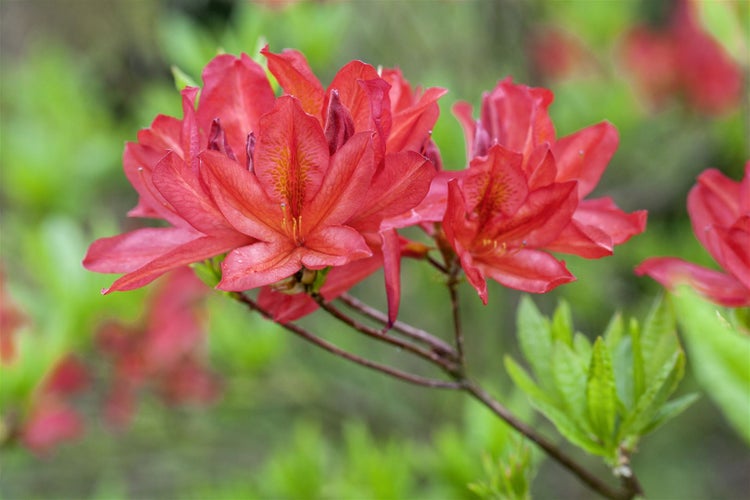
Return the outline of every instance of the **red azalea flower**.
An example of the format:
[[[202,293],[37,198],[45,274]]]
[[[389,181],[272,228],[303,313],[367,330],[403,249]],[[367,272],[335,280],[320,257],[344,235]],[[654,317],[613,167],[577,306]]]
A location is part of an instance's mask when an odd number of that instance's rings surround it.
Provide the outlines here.
[[[374,172],[371,134],[365,132],[352,136],[331,157],[323,130],[318,121],[303,111],[298,100],[291,97],[280,97],[272,112],[263,116],[260,122],[252,171],[219,153],[207,151],[201,156],[205,181],[223,214],[240,231],[259,241],[232,251],[223,262],[220,289],[240,291],[274,283],[295,274],[302,269],[318,270],[331,266],[337,266],[372,255],[361,234],[345,224],[362,206]]]
[[[490,277],[508,287],[536,293],[544,293],[559,285],[574,280],[563,263],[540,249],[556,238],[564,226],[568,224],[577,204],[576,182],[553,183],[537,189],[531,187],[522,169],[522,156],[495,144],[485,155],[472,160],[465,177],[449,181],[447,206],[443,224],[446,237],[458,256],[469,281],[479,294],[483,302],[487,303],[486,277]]]
[[[244,164],[248,164],[248,151],[252,149],[250,133],[257,129],[259,117],[273,107],[274,95],[263,69],[244,54],[240,59],[226,54],[213,59],[203,71],[204,86],[197,111],[194,106],[198,89],[188,88],[183,91],[183,120],[159,115],[149,128],[138,133],[138,142],[127,144],[123,158],[125,173],[140,196],[138,205],[130,212],[130,216],[159,218],[169,222],[172,227],[139,229],[118,236],[100,239],[92,244],[84,260],[85,268],[98,272],[127,273],[105,291],[127,290],[144,286],[169,270],[221,254],[250,242],[250,238],[234,229],[223,217],[200,178],[200,163],[198,155],[204,150],[218,150]]]
[[[373,67],[354,60],[339,71],[327,91],[319,84],[301,53],[290,50],[278,55],[263,49],[270,69],[288,95],[275,99],[263,70],[244,55],[239,59],[224,55],[214,59],[203,72],[204,87],[195,110],[196,88],[183,91],[184,119],[158,117],[149,129],[139,134],[138,142],[129,144],[124,155],[125,172],[140,195],[139,204],[129,215],[162,218],[173,226],[169,228],[147,228],[94,242],[83,263],[87,268],[102,272],[127,272],[108,291],[141,287],[168,270],[228,252],[220,289],[245,290],[286,279],[304,268],[314,270],[343,265],[373,255],[373,250],[393,252],[387,234],[397,226],[389,219],[415,207],[427,193],[435,169],[421,153],[440,159],[428,136],[438,114],[437,100],[444,92],[441,88],[414,92],[398,71],[386,70],[382,78]],[[381,260],[386,264],[390,303],[395,311],[398,298],[397,254]]]
[[[745,165],[744,179],[739,182],[732,181],[718,171],[713,169],[703,172],[688,196],[688,211],[696,237],[725,272],[715,271],[677,258],[661,257],[647,259],[636,268],[637,275],[647,275],[669,288],[686,283],[713,302],[730,307],[750,306],[750,160]]]
[[[321,292],[326,299],[334,298],[384,265],[390,318],[395,321],[399,299],[399,255],[395,228],[402,227],[400,215],[414,208],[426,195],[435,172],[435,165],[440,163],[439,153],[429,137],[439,112],[437,99],[445,93],[444,89],[434,88],[413,90],[400,71],[387,69],[380,72],[373,67],[359,61],[350,62],[338,72],[326,90],[320,84],[301,53],[290,49],[276,55],[264,49],[263,54],[267,57],[270,71],[276,76],[286,94],[298,97],[304,110],[317,118],[324,131],[330,153],[334,154],[354,135],[361,132],[374,133],[373,146],[375,169],[361,207],[345,224],[361,233],[373,256],[361,259],[331,271]],[[277,320],[291,320],[317,308],[305,295],[287,296],[271,290],[264,290],[259,299],[266,309],[273,312]]]
[[[470,168],[446,185],[447,207],[442,220],[447,239],[458,255],[470,281],[485,303],[487,299],[484,279],[487,275],[507,286],[540,294],[573,279],[562,263],[541,249],[595,258],[611,254],[615,246],[644,230],[646,213],[625,214],[608,198],[584,200],[596,185],[618,144],[617,132],[611,124],[603,122],[557,140],[547,109],[554,97],[549,90],[516,85],[507,79],[483,97],[480,120],[473,121],[471,107],[464,103],[457,104],[454,109],[465,130]],[[443,190],[438,187],[428,197],[433,204],[425,203],[418,209],[432,218],[438,214],[435,201],[443,196]]]
[[[626,65],[635,75],[642,92],[656,105],[660,105],[671,95],[682,94],[691,105],[701,112],[717,115],[736,108],[741,99],[743,83],[742,70],[713,38],[703,30],[695,14],[693,3],[689,0],[676,0],[671,15],[666,25],[658,29],[643,25],[634,26],[626,36],[624,42],[624,56]]]
[[[522,167],[531,188],[538,188],[551,183],[577,181],[578,208],[556,239],[547,246],[551,250],[592,258],[611,255],[615,245],[621,244],[645,229],[646,211],[639,211],[628,214],[617,208],[610,198],[584,199],[594,190],[619,143],[617,131],[609,122],[602,122],[558,139],[548,109],[554,95],[546,89],[515,85],[509,78],[499,83],[493,91],[483,96],[480,120],[474,122],[471,117],[471,107],[465,103],[458,103],[454,109],[465,130],[469,159],[485,155],[491,144],[498,144],[509,150],[523,154]]]
[[[208,370],[203,359],[205,336],[201,319],[196,307],[207,291],[190,269],[183,267],[168,274],[152,296],[145,324],[132,326],[110,323],[103,325],[97,333],[98,348],[113,361],[114,380],[106,408],[106,414],[109,421],[120,428],[127,424],[137,408],[137,390],[145,385],[152,385],[161,393],[165,401],[171,404],[180,404],[188,402],[209,403],[219,395],[219,385],[215,376]]]

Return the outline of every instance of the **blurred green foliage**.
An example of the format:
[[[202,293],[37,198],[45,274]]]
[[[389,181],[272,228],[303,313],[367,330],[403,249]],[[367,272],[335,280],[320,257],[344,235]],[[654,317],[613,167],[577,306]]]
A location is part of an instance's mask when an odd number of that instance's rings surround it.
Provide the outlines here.
[[[582,332],[601,332],[617,308],[643,316],[659,286],[632,274],[633,266],[649,255],[672,255],[710,264],[691,232],[684,199],[698,172],[713,166],[737,179],[749,154],[747,107],[722,118],[706,119],[677,104],[653,114],[639,100],[617,58],[621,32],[640,15],[636,2],[469,1],[311,2],[272,8],[247,1],[195,0],[54,3],[29,0],[1,3],[0,164],[2,169],[0,255],[10,294],[31,319],[17,335],[23,363],[1,368],[0,406],[29,397],[54,359],[70,349],[93,358],[93,331],[106,318],[137,321],[145,291],[99,297],[112,278],[86,272],[79,265],[89,241],[135,225],[122,216],[137,200],[120,169],[121,146],[160,113],[178,115],[181,106],[168,69],[176,65],[197,81],[204,64],[219,51],[256,53],[266,41],[275,52],[289,46],[302,50],[323,82],[329,81],[338,67],[354,57],[376,65],[399,66],[413,85],[448,87],[434,133],[447,168],[461,168],[465,161],[462,132],[449,110],[457,99],[479,104],[481,93],[509,74],[518,82],[549,86],[557,95],[551,110],[560,136],[606,118],[619,128],[622,143],[596,193],[611,196],[626,210],[649,209],[649,230],[602,261],[567,260],[578,281],[536,300],[543,312],[563,297],[572,308],[556,320],[566,323],[572,315]],[[520,442],[487,411],[455,394],[406,387],[309,348],[217,294],[209,299],[207,323],[211,363],[224,378],[224,397],[214,408],[169,409],[147,396],[131,428],[119,434],[108,430],[101,417],[102,386],[78,403],[89,424],[85,438],[40,461],[18,448],[2,450],[1,498],[341,498],[458,498],[499,493],[503,468],[527,460],[540,473],[530,492],[539,497],[583,497],[584,488],[533,451],[528,459]],[[714,408],[703,401],[644,444],[634,463],[653,498],[697,496],[734,497],[746,486],[747,452]],[[473,370],[492,385],[527,422],[533,418],[529,406],[498,369],[504,353],[518,354],[512,335],[517,293],[490,284],[492,307],[484,308],[472,291],[462,290],[468,354]],[[532,67],[526,49],[528,32],[549,25],[561,26],[584,42],[589,69],[559,78],[544,77]],[[440,334],[448,320],[436,305],[447,297],[428,268],[404,262],[403,319]],[[707,7],[708,26],[738,55],[735,19],[717,7]],[[331,336],[343,346],[394,363],[408,363],[401,354],[374,347],[346,332],[331,330]],[[378,275],[354,292],[382,307],[382,276]],[[695,346],[698,335],[688,335],[688,355],[710,355]],[[688,356],[687,386],[696,388]],[[331,325],[313,316],[307,324]]]

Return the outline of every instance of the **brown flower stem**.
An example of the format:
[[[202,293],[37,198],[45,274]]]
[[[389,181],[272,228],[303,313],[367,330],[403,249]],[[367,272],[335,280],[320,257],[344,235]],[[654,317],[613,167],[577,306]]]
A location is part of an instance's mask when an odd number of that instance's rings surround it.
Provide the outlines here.
[[[367,326],[350,317],[328,302],[319,294],[310,295],[321,308],[338,320],[349,326],[355,330],[379,341],[390,344],[409,352],[438,366],[448,373],[454,373],[457,368],[456,362],[434,351],[430,351],[396,337],[388,335],[381,331]]]
[[[429,346],[431,350],[439,354],[458,361],[458,356],[454,349],[451,345],[439,338],[427,332],[397,320],[390,329],[416,341],[421,342]],[[387,325],[388,319],[386,314],[374,308],[347,294],[343,294],[337,298],[352,309],[384,325]]]
[[[302,327],[291,323],[277,324],[299,337],[335,355],[360,365],[409,383],[416,385],[433,388],[455,389],[462,389],[462,383],[426,378],[371,361],[344,350],[318,337]],[[232,296],[246,305],[252,310],[256,311],[266,319],[273,321],[272,315],[263,309],[254,301],[245,295],[238,293]]]

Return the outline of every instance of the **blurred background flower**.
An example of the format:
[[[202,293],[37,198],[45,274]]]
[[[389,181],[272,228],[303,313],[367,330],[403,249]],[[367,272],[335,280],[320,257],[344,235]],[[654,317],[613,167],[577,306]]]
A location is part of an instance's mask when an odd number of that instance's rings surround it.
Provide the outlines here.
[[[538,303],[548,311],[560,297],[573,304],[576,323],[586,334],[601,331],[614,309],[644,311],[660,286],[633,274],[634,265],[651,255],[672,255],[704,265],[712,261],[693,236],[685,207],[685,197],[698,174],[710,166],[737,180],[750,153],[747,82],[748,2],[695,2],[690,26],[706,44],[722,52],[725,65],[739,68],[743,91],[708,117],[683,88],[683,98],[664,100],[656,109],[622,51],[630,32],[647,23],[655,38],[670,36],[668,9],[655,13],[652,7],[673,2],[519,1],[257,2],[222,0],[115,0],[69,2],[7,0],[0,3],[0,249],[5,285],[2,300],[0,385],[2,498],[117,497],[175,498],[471,497],[467,484],[481,480],[483,452],[496,457],[509,443],[507,428],[457,394],[423,391],[351,366],[300,343],[218,294],[209,294],[202,316],[181,315],[185,333],[204,331],[186,352],[177,381],[200,379],[199,404],[173,405],[168,402],[185,399],[184,386],[141,391],[128,427],[113,433],[105,423],[111,378],[125,350],[101,354],[97,334],[115,325],[134,353],[156,320],[147,314],[146,299],[160,289],[100,295],[112,278],[83,271],[81,264],[87,245],[96,238],[136,228],[122,215],[137,202],[120,166],[123,145],[159,113],[180,116],[180,99],[169,70],[172,64],[197,81],[202,67],[220,50],[255,57],[266,41],[275,52],[289,46],[303,51],[324,85],[351,58],[401,70],[414,86],[448,88],[433,135],[446,169],[462,169],[466,158],[460,124],[447,112],[458,99],[479,105],[483,91],[510,74],[517,83],[548,86],[556,96],[550,111],[560,137],[605,118],[618,128],[621,144],[593,195],[614,197],[625,211],[649,209],[649,229],[599,262],[567,257],[566,263],[578,281],[554,291]],[[736,497],[746,491],[747,452],[718,411],[706,398],[643,445],[635,464],[651,497]],[[512,391],[498,364],[499,353],[512,349],[516,293],[490,282],[493,308],[483,308],[469,288],[461,295],[469,333],[467,353],[478,375],[488,377],[523,416],[527,404]],[[447,319],[432,305],[445,298],[432,272],[405,260],[401,318],[440,334]],[[581,497],[581,486],[547,462],[531,492],[538,496]],[[404,362],[399,355],[332,328],[331,339],[343,346],[389,362]],[[77,383],[59,391],[53,373],[72,356],[83,366]],[[24,442],[16,430],[46,407],[54,423]],[[382,274],[356,287],[356,294],[383,307]],[[328,323],[314,315],[305,319],[309,326],[324,328]],[[45,442],[42,459],[29,452]],[[212,374],[221,376],[221,393]]]

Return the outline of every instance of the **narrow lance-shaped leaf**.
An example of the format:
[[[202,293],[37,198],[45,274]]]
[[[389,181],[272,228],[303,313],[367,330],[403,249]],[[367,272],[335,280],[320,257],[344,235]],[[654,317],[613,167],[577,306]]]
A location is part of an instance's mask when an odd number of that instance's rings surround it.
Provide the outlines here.
[[[629,330],[631,342],[632,372],[631,382],[630,386],[632,390],[631,402],[637,402],[646,389],[645,382],[646,373],[645,370],[645,364],[643,358],[643,349],[641,343],[641,331],[638,322],[633,318],[630,323]]]
[[[590,341],[584,334],[578,332],[574,335],[573,344],[573,348],[579,359],[584,360],[587,364],[590,359],[592,352],[592,345]]]
[[[598,338],[595,342],[587,379],[586,393],[588,406],[588,414],[594,432],[608,448],[612,446],[616,413],[617,402],[614,373],[609,352],[602,338]]]
[[[667,403],[658,411],[650,423],[640,431],[641,435],[644,435],[653,431],[668,421],[676,417],[701,397],[697,394],[693,393],[681,397]]]
[[[517,313],[517,326],[519,343],[524,356],[531,366],[537,379],[542,387],[549,388],[553,387],[552,372],[550,362],[552,355],[552,341],[548,322],[535,305],[530,297],[523,295],[520,301]]]
[[[540,389],[522,368],[511,358],[506,356],[504,360],[507,372],[515,383],[529,398],[531,404],[553,423],[560,434],[573,444],[593,454],[602,456],[606,454],[606,450],[587,436],[565,411],[558,407],[548,394]]]
[[[681,350],[680,350],[673,353],[672,357],[662,368],[660,372],[654,379],[649,381],[647,389],[637,401],[635,406],[624,420],[618,432],[618,441],[628,440],[633,442],[646,431],[661,410],[668,398],[676,388],[684,373],[685,358]]]
[[[572,316],[570,306],[565,301],[561,300],[558,305],[555,311],[552,319],[551,330],[553,340],[559,340],[570,346],[572,345],[573,326],[572,321]]]
[[[590,358],[580,358],[567,344],[559,340],[555,342],[552,363],[555,386],[567,413],[571,415],[575,420],[581,424],[582,429],[588,433],[592,433],[586,414],[587,410],[586,399],[586,370]]]
[[[652,378],[659,372],[666,361],[670,359],[679,345],[676,334],[676,321],[671,302],[660,297],[654,304],[642,328],[640,341],[644,367],[644,375],[647,380]]]

